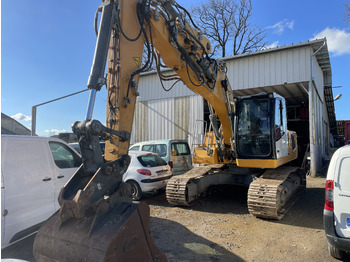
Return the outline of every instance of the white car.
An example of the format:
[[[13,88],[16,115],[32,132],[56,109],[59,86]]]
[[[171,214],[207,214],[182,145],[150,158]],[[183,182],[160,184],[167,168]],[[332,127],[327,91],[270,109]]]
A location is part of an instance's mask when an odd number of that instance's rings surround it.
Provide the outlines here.
[[[123,176],[123,182],[130,184],[132,187],[132,196],[135,201],[141,198],[143,192],[155,192],[166,187],[167,181],[172,177],[172,173],[171,168],[158,154],[149,152],[137,151],[129,151],[129,156],[131,157],[131,161],[127,171]]]
[[[333,155],[328,169],[325,190],[325,203],[323,219],[324,217],[324,227],[326,235],[328,251],[330,255],[341,260],[346,252],[350,252],[350,172],[349,174],[350,166],[350,145],[339,148]]]

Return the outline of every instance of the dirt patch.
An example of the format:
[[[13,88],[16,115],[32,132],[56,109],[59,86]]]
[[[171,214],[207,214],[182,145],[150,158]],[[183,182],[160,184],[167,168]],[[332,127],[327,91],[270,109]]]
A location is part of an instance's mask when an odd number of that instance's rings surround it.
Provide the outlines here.
[[[146,197],[142,200],[150,205],[151,213],[151,226],[153,235],[157,244],[166,254],[170,261],[337,261],[328,255],[326,248],[326,241],[323,224],[324,186],[326,179],[307,177],[307,188],[304,193],[281,221],[258,219],[248,213],[247,204],[247,189],[233,186],[219,187],[212,189],[206,199],[201,200],[198,204],[190,208],[174,207],[167,203],[165,193],[150,197]]]

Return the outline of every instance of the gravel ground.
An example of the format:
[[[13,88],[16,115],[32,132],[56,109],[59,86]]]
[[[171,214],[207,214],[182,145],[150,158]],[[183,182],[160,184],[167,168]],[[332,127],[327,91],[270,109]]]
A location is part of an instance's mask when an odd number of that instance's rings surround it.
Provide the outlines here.
[[[170,261],[337,261],[328,255],[326,248],[326,240],[323,225],[324,187],[325,179],[307,177],[307,190],[299,199],[281,221],[258,219],[248,213],[247,204],[247,188],[228,186],[213,189],[206,199],[201,200],[197,205],[189,208],[174,207],[166,202],[165,193],[157,196],[143,199],[151,206],[151,226],[156,243],[166,254]],[[350,260],[350,255],[345,259]]]
[[[308,178],[306,191],[281,221],[258,219],[248,213],[247,204],[247,189],[242,187],[225,186],[211,189],[206,198],[199,201],[196,205],[189,208],[175,207],[168,204],[164,192],[154,195],[147,195],[140,200],[150,205],[151,219],[151,227],[154,239],[159,248],[164,251],[170,261],[268,261],[337,261],[328,255],[326,248],[326,240],[323,228],[322,216],[324,201],[324,190],[325,178]],[[2,251],[2,258],[17,258],[35,261],[31,252],[34,235],[25,240]],[[349,254],[345,261],[350,260]]]

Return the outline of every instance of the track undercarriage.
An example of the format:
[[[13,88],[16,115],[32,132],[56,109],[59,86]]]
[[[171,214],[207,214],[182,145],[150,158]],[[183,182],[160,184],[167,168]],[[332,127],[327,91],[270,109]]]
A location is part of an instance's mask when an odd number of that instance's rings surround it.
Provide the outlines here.
[[[169,203],[180,206],[189,206],[196,202],[203,195],[210,186],[219,185],[232,184],[249,185],[248,198],[248,209],[251,214],[257,217],[273,219],[281,219],[295,201],[296,193],[305,188],[306,182],[305,175],[305,171],[296,167],[281,167],[274,169],[267,170],[261,176],[261,172],[252,173],[249,169],[240,168],[228,169],[226,165],[212,165],[196,167],[189,171],[181,175],[172,177],[168,182],[166,190],[166,196]]]
[[[273,219],[281,219],[297,199],[297,193],[305,189],[306,183],[305,177],[306,173],[304,170],[296,167],[279,167],[279,168],[266,171],[265,173],[256,180],[251,183],[248,193],[248,209],[250,213],[257,217]]]

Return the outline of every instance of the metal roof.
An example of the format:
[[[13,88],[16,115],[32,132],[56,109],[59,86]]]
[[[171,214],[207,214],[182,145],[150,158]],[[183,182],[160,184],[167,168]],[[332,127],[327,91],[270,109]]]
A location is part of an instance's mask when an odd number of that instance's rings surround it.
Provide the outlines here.
[[[321,68],[325,73],[330,74],[330,80],[331,78],[331,68],[329,55],[326,38],[321,39],[313,40],[312,40],[305,42],[277,47],[271,48],[263,49],[259,51],[231,56],[223,58],[223,60],[228,60],[245,57],[246,56],[251,56],[258,55],[266,53],[281,51],[308,46],[310,46],[313,50],[316,56],[316,58]]]

